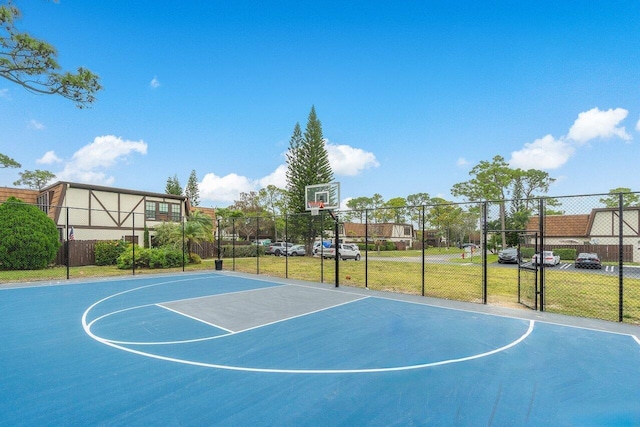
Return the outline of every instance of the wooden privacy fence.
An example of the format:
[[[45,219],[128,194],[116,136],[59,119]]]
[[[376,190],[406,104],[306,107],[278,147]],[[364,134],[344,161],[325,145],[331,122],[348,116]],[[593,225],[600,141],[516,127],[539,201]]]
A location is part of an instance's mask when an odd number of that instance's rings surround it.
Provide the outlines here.
[[[69,267],[75,267],[91,265],[95,265],[95,248],[97,240],[72,240],[63,242],[58,251],[55,261],[55,265],[67,265],[66,256],[67,258],[67,246],[68,244]],[[204,259],[211,258],[217,256],[217,247],[215,243],[211,242],[202,242],[192,246],[192,251]]]
[[[95,265],[95,250],[96,240],[72,240],[63,242],[58,251],[55,261],[56,265],[67,265],[66,257],[67,259],[67,252],[69,256],[69,267],[74,267],[91,265]]]

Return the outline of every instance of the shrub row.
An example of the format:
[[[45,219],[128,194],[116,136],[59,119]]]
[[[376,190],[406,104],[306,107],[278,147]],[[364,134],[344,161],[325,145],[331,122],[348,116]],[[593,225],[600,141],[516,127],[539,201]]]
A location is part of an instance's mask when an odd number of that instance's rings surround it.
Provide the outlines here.
[[[95,245],[95,263],[99,266],[116,265],[119,256],[127,250],[128,244],[122,240],[116,240],[112,241],[98,241]]]
[[[183,262],[183,256],[182,251],[168,248],[142,248],[138,246],[135,249],[135,262],[136,268],[151,268],[149,269],[180,267]],[[117,260],[117,265],[119,269],[131,269],[133,266],[133,248],[130,244],[125,252],[120,255]]]
[[[222,258],[230,258],[234,256],[237,257],[255,257],[259,254],[261,256],[265,255],[266,246],[258,245],[223,245],[221,248]]]
[[[379,246],[375,244],[373,244],[357,243],[357,245],[361,251],[365,251],[365,249],[368,251],[378,251],[376,250],[385,251],[393,251],[397,250],[397,249],[396,245],[392,242],[388,241]]]

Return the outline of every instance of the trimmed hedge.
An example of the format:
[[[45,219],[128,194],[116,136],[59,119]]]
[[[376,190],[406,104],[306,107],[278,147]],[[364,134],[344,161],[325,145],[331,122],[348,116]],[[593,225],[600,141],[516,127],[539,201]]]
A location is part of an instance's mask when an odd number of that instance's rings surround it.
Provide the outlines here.
[[[264,257],[266,248],[262,245],[257,245],[235,245],[235,257],[256,257],[258,253]],[[234,253],[234,245],[223,245],[221,249],[223,259],[224,258],[231,258]]]
[[[520,253],[521,257],[527,259],[532,258],[535,253],[535,248],[523,247],[520,249]]]
[[[374,244],[357,243],[357,245],[360,250],[361,251],[365,251],[365,249],[370,252],[378,250],[378,245]],[[393,251],[397,250],[395,243],[388,241],[380,245],[379,250],[381,251]]]
[[[6,202],[0,205],[0,268],[6,270],[26,270],[47,268],[54,260],[60,246],[60,236],[55,223],[41,210],[36,206],[27,204],[14,197],[9,197]]]
[[[136,245],[135,252],[135,260],[136,268],[148,268],[153,269],[178,267],[182,266],[183,260],[183,256],[182,251],[169,248],[143,248]],[[133,266],[133,246],[129,245],[126,251],[119,256],[117,262],[118,269],[131,269]]]
[[[561,260],[575,260],[577,254],[576,249],[568,248],[561,248],[555,249],[553,251],[555,255],[559,255]],[[522,247],[520,250],[522,258],[526,258],[527,259],[532,257],[535,252],[534,248]]]
[[[563,248],[561,249],[554,249],[553,252],[557,255],[559,255],[561,260],[575,260],[577,255],[576,249]]]

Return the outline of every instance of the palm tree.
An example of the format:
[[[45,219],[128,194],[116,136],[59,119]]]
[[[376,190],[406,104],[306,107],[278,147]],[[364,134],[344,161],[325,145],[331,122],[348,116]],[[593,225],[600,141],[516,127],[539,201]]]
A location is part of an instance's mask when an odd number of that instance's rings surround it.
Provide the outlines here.
[[[213,219],[201,211],[195,210],[197,211],[192,212],[188,218],[186,223],[184,224],[183,235],[186,242],[189,259],[192,259],[192,249],[194,244],[198,244],[203,241],[213,241]]]

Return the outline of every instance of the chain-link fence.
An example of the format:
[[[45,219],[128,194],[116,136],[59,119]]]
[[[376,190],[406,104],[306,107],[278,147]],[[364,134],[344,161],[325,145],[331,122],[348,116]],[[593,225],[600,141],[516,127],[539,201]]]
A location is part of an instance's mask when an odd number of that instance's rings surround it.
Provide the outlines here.
[[[467,203],[446,203],[371,209],[274,216],[215,218],[206,234],[193,227],[189,220],[169,210],[161,221],[149,213],[130,208],[121,211],[30,205],[28,212],[22,212],[24,204],[3,203],[0,227],[0,282],[34,281],[174,271],[226,270],[278,277],[473,302],[547,311],[617,321],[640,323],[640,208],[629,203],[637,193],[614,195],[592,195]],[[30,223],[37,212],[42,213],[54,230],[53,256],[42,248],[47,248],[37,224]],[[15,214],[11,220],[5,219],[7,212]],[[582,263],[583,254],[592,254]]]

